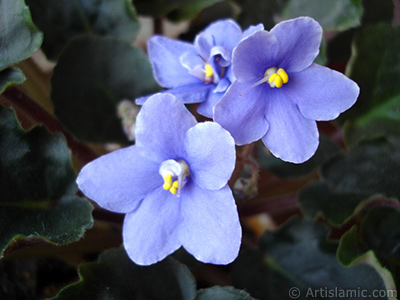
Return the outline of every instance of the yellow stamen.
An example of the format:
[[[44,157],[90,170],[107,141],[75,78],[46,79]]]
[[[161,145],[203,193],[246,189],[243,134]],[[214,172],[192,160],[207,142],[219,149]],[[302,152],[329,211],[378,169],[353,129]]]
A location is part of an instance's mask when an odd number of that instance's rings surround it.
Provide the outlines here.
[[[289,80],[288,74],[286,73],[284,69],[280,68],[281,69],[278,69],[277,73],[281,78],[284,84],[286,84]]]
[[[213,77],[213,71],[211,67],[207,62],[205,65],[205,77],[209,78]]]
[[[275,80],[275,79],[278,75],[276,73],[272,73],[274,74],[271,74],[268,80],[268,81],[271,85]]]
[[[164,177],[164,182],[163,187],[165,190],[169,190],[172,186],[172,174],[166,174]]]
[[[274,80],[275,86],[278,88],[282,87],[283,83],[283,82],[282,78],[278,75],[277,75]]]
[[[173,186],[168,190],[173,194],[176,195],[177,193],[177,188]]]
[[[177,180],[173,182],[172,186],[176,188],[180,187],[179,186],[179,184],[178,180]]]

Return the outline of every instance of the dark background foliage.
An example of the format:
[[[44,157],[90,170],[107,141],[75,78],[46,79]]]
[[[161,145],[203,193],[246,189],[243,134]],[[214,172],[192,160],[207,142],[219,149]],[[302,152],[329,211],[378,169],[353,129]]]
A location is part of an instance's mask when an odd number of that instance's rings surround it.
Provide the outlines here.
[[[0,0],[0,223],[0,299],[7,299],[235,299],[306,299],[347,298],[323,293],[330,291],[360,291],[350,299],[364,299],[375,291],[380,291],[378,299],[395,299],[400,279],[400,186],[400,28],[400,4],[398,0],[122,0]],[[154,33],[178,37],[191,42],[197,33],[213,21],[223,18],[233,18],[244,28],[262,22],[267,30],[280,21],[304,15],[314,17],[324,29],[324,40],[316,62],[342,72],[359,84],[361,92],[357,103],[335,121],[318,123],[321,135],[319,149],[313,158],[300,165],[286,163],[270,155],[261,142],[237,148],[237,166],[230,183],[236,198],[243,229],[242,248],[238,258],[229,266],[216,266],[200,263],[181,249],[160,263],[147,267],[138,266],[130,261],[121,245],[122,216],[102,210],[80,193],[75,184],[76,174],[84,164],[113,149],[131,143],[125,133],[132,121],[125,112],[118,111],[123,100],[133,101],[137,97],[161,90],[155,81],[146,53],[145,40]],[[174,31],[169,28],[178,22],[184,25],[184,30]]]

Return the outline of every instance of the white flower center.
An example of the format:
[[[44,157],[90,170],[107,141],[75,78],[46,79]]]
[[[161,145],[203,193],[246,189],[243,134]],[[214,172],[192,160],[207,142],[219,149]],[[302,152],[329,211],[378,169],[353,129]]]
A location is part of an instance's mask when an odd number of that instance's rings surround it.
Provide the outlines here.
[[[177,160],[179,161],[171,159],[164,161],[161,165],[159,170],[159,174],[163,177],[164,181],[163,188],[170,191],[174,195],[180,196],[180,192],[186,183],[190,174],[189,166],[186,162],[182,160]]]

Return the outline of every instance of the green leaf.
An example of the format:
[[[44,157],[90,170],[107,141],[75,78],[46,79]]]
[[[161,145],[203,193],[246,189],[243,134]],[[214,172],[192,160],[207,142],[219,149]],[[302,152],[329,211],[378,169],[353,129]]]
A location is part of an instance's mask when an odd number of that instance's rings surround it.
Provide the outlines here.
[[[204,289],[202,289],[197,292],[197,295],[196,300],[255,300],[255,299],[251,297],[248,293],[242,290],[238,290],[233,288],[234,287],[225,287],[213,286],[215,287]]]
[[[343,264],[348,265],[353,263],[369,251],[373,251],[380,262],[387,269],[392,272],[397,285],[400,283],[400,254],[399,250],[400,246],[399,238],[400,234],[400,216],[399,207],[382,206],[380,207],[375,207],[367,211],[361,221],[342,236],[337,254],[339,259]]]
[[[362,12],[361,0],[337,0],[333,1],[329,0],[289,0],[289,1],[283,11],[282,15],[284,19],[289,19],[301,16],[309,16],[318,21],[325,30],[337,30],[342,31],[350,28],[357,27],[360,23]]]
[[[362,0],[362,3],[364,10],[363,16],[361,21],[363,25],[377,23],[382,22],[391,23],[394,15],[395,6],[393,0],[382,0],[378,1],[374,0]]]
[[[95,36],[85,36],[75,38],[68,44],[60,56],[51,80],[52,88],[51,96],[55,107],[55,113],[64,126],[80,140],[96,143],[115,142],[127,143],[127,139],[123,132],[121,123],[117,116],[117,108],[119,101],[126,99],[133,100],[137,97],[157,91],[159,88],[153,77],[152,70],[147,57],[142,50],[133,47],[123,42],[113,39]]]
[[[319,146],[316,152],[313,157],[306,162],[301,164],[296,164],[285,162],[278,158],[274,157],[270,155],[266,155],[266,147],[259,147],[260,152],[258,158],[262,167],[270,171],[274,174],[282,178],[286,178],[297,177],[308,175],[318,168],[321,164],[329,159],[334,156],[340,153],[340,148],[334,143],[326,137],[321,136]]]
[[[25,80],[25,77],[21,70],[12,68],[7,68],[7,69],[0,71],[0,94],[8,87],[14,85],[22,84]]]
[[[130,0],[82,0],[78,1],[64,0],[26,0],[32,13],[32,17],[35,23],[44,34],[43,50],[48,58],[55,60],[58,56],[63,48],[70,39],[78,35],[87,34],[92,34],[117,38],[130,43],[135,37],[139,29],[139,23],[138,23],[135,10]]]
[[[380,135],[399,127],[400,123],[400,86],[397,84],[400,80],[400,54],[398,50],[400,46],[400,28],[384,24],[373,26],[368,26],[357,32],[354,42],[353,49],[353,55],[349,63],[348,76],[356,81],[360,87],[360,94],[359,98],[353,107],[347,112],[343,114],[341,120],[350,119],[349,123],[345,128],[345,136],[348,144],[354,144],[364,137],[368,137]],[[380,123],[382,126],[374,126]]]
[[[184,5],[172,11],[167,15],[168,19],[169,19],[176,22],[186,20],[190,20],[196,17],[198,13],[202,11],[202,10],[215,4],[223,1],[225,0],[197,0],[195,1],[191,0],[193,1],[189,1]]]
[[[19,237],[29,237],[38,236],[58,245],[78,240],[83,234],[84,230],[92,226],[92,219],[91,215],[92,207],[87,201],[73,195],[77,189],[75,185],[75,174],[71,164],[70,153],[62,136],[58,134],[50,134],[44,127],[36,127],[28,132],[23,131],[16,120],[15,115],[11,109],[0,108],[0,188],[2,195],[0,202],[0,222],[7,225],[0,228],[0,248],[1,254],[12,240]]]
[[[322,174],[326,181],[337,191],[371,195],[378,194],[382,194],[388,197],[393,197],[400,198],[400,175],[398,171],[400,167],[400,153],[399,140],[381,138],[369,141],[365,141],[350,149],[346,155],[337,156],[324,165],[322,169]]]
[[[148,15],[156,18],[160,18],[164,17],[168,15],[172,20],[176,21],[192,19],[203,9],[216,3],[223,1],[224,0],[134,0],[134,4],[138,11],[139,15]]]
[[[293,219],[275,232],[268,232],[261,237],[259,246],[260,250],[245,253],[234,263],[233,282],[236,287],[245,289],[254,297],[261,300],[268,299],[289,299],[296,296],[296,299],[310,299],[308,298],[323,299],[328,298],[328,293],[337,291],[353,291],[362,290],[367,295],[372,295],[373,290],[385,290],[384,281],[375,270],[368,265],[362,264],[350,267],[344,267],[336,259],[337,244],[326,240],[328,230],[321,225],[305,220]],[[387,299],[387,297],[381,297],[380,299]],[[340,298],[338,293],[336,298]],[[359,297],[355,299],[365,299]]]
[[[373,200],[373,196],[378,194],[388,197],[393,197],[400,198],[400,191],[398,170],[400,166],[400,141],[393,137],[391,138],[380,138],[372,140],[364,141],[350,149],[347,153],[333,157],[332,159],[322,165],[321,172],[323,180],[309,185],[302,189],[299,194],[299,202],[302,210],[305,215],[311,218],[315,218],[321,214],[331,223],[335,225],[340,225],[347,221],[354,213],[359,205]]]
[[[274,17],[282,11],[288,0],[235,0],[240,5],[241,9],[238,20],[242,28],[246,28],[251,25],[254,25],[259,23],[263,23],[266,29],[272,28],[275,24]]]
[[[168,258],[156,264],[149,266],[139,266],[133,263],[126,254],[123,248],[106,251],[101,255],[98,262],[81,265],[79,269],[80,281],[63,289],[54,300],[97,299],[119,300],[120,299],[139,299],[186,300],[195,299],[196,292],[194,279],[186,266],[171,258]]]
[[[332,190],[329,187],[325,182],[314,182],[301,190],[298,196],[299,203],[302,211],[309,218],[314,219],[321,215],[327,219],[331,223],[335,225],[340,225],[347,221],[353,214],[356,209],[362,201],[368,198],[367,194],[363,194],[348,192],[343,192]]]
[[[0,1],[0,29],[1,27],[0,36],[0,71],[6,68],[31,56],[40,46],[42,42],[42,35],[32,22],[31,16],[29,10],[23,0],[13,0],[11,1]]]

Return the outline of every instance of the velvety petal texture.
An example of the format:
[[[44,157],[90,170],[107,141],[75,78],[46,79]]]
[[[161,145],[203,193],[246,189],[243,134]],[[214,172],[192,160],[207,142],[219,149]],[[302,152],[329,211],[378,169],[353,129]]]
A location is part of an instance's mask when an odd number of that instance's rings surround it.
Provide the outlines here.
[[[229,131],[233,137],[237,145],[242,145],[251,143],[260,139],[265,135],[269,126],[268,122],[265,118],[265,107],[268,100],[265,97],[264,91],[260,86],[246,91],[250,87],[251,83],[241,83],[236,80],[231,86],[226,93],[214,107],[214,121],[220,124],[225,129]]]
[[[298,106],[304,117],[315,120],[331,120],[337,118],[339,114],[350,108],[355,102],[359,94],[360,89],[356,83],[348,78],[343,74],[320,65],[313,64],[302,72],[292,74],[290,83],[287,90],[291,92],[291,97]]]
[[[232,64],[233,72],[239,82],[244,82],[257,81],[263,78],[265,71],[269,68],[275,66],[275,58],[279,50],[278,43],[274,35],[266,31],[257,31],[240,42],[233,52]]]
[[[263,29],[263,25],[252,26],[243,33],[239,25],[234,20],[228,19],[212,23],[196,36],[193,44],[173,40],[165,37],[157,36],[152,37],[148,43],[148,50],[150,59],[155,77],[161,86],[168,88],[170,93],[176,95],[179,99],[185,103],[201,103],[198,112],[207,117],[212,118],[213,114],[212,110],[214,105],[223,96],[218,94],[226,91],[231,83],[235,81],[236,79],[231,70],[232,62],[232,52],[239,42],[244,38],[254,33]],[[136,99],[136,104],[142,104],[150,98],[147,96]]]
[[[102,207],[111,211],[121,213],[127,213],[136,209],[139,205],[145,196],[156,188],[162,185],[162,178],[157,178],[159,164],[155,163],[140,155],[135,145],[130,147],[118,150],[103,156],[89,163],[81,170],[77,179],[78,188],[89,198],[95,201]]]
[[[165,190],[161,187],[148,194],[138,209],[131,213],[126,215],[123,226],[123,236],[124,246],[127,253],[134,262],[140,265],[148,265],[153,264],[161,260],[178,249],[181,245],[178,231],[181,217],[180,212],[181,201],[184,198],[179,198]]]
[[[79,174],[77,182],[83,193],[103,207],[112,211],[127,213],[123,226],[123,244],[130,258],[138,265],[150,265],[156,263],[183,246],[196,258],[206,263],[225,264],[232,262],[238,255],[241,239],[241,229],[234,198],[230,189],[227,185],[235,165],[235,145],[232,136],[218,124],[213,122],[197,123],[195,118],[175,96],[165,93],[159,93],[149,98],[143,105],[137,117],[135,134],[136,138],[136,145],[107,154],[85,166]]]
[[[312,63],[319,53],[319,48],[322,36],[322,28],[316,21],[308,17],[301,17],[279,23],[270,32],[264,31],[256,31],[245,38],[238,44],[233,52],[232,69],[237,80],[232,84],[224,95],[214,108],[214,120],[231,133],[237,145],[241,145],[250,143],[261,138],[272,154],[286,161],[294,163],[301,163],[309,159],[317,150],[319,142],[319,136],[316,120],[332,120],[355,103],[359,94],[359,88],[356,83],[340,73]]]
[[[265,116],[269,123],[269,128],[265,135],[262,139],[264,143],[273,154],[285,161],[296,163],[300,163],[309,159],[315,152],[318,147],[319,141],[319,135],[316,123],[315,121],[304,117],[283,91],[277,91],[275,97],[267,104]]]
[[[155,78],[160,85],[166,88],[172,88],[177,86],[195,83],[199,81],[199,79],[193,76],[188,76],[188,70],[181,64],[180,57],[186,53],[190,52],[196,55],[195,49],[193,45],[189,43],[175,40],[161,36],[154,36],[148,40],[147,46],[149,58],[152,66]]]
[[[160,163],[165,160],[178,158],[182,156],[183,144],[184,138],[188,129],[194,126],[197,122],[194,117],[176,97],[170,94],[161,94],[159,93],[149,98],[142,107],[137,117],[135,134],[136,140],[136,145],[140,153],[149,159]]]
[[[204,31],[200,33],[196,36],[194,44],[198,51],[199,55],[205,59],[209,58],[213,47],[218,46],[222,47],[231,52],[233,49],[241,39],[242,32],[240,27],[235,21],[231,20],[221,20],[213,23],[207,27]]]
[[[231,135],[218,124],[213,122],[207,122],[198,124],[187,131],[184,144],[186,155],[186,162],[190,165],[191,179],[200,187],[204,189],[213,190],[220,189],[225,186],[231,175],[235,166],[235,144]]]
[[[182,199],[188,199],[181,204],[181,213],[182,221],[179,232],[179,237],[184,247],[188,252],[193,254],[195,258],[206,263],[221,264],[226,264],[230,263],[237,257],[241,241],[241,228],[234,199],[231,191],[227,185],[217,191],[211,191],[202,189],[194,185],[190,185],[182,191]]]
[[[319,53],[319,49],[322,37],[322,27],[314,19],[307,17],[298,18],[282,22],[278,24],[270,31],[276,38],[279,44],[279,51],[275,59],[276,67],[282,68],[289,72],[297,72],[302,70],[311,65],[311,64]]]

